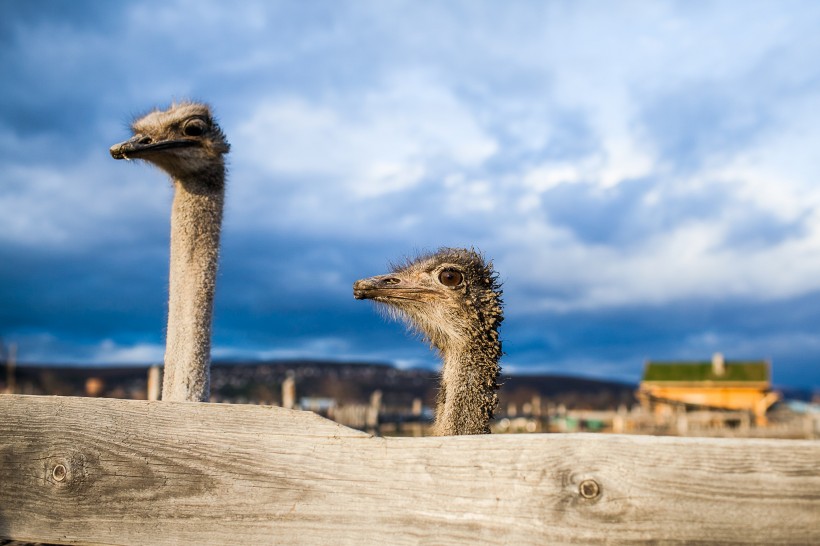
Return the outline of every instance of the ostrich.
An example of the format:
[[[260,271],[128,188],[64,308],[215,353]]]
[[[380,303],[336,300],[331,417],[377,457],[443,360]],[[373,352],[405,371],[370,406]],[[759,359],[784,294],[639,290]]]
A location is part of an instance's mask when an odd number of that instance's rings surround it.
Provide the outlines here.
[[[156,165],[171,177],[175,190],[171,216],[171,235],[168,322],[162,399],[177,401],[208,401],[209,393],[211,327],[221,224],[224,200],[225,166],[224,156],[230,148],[225,136],[214,120],[210,108],[203,104],[186,102],[172,105],[165,111],[155,110],[132,123],[133,137],[109,148],[114,159],[141,159]]]
[[[369,299],[387,305],[389,314],[406,320],[411,328],[420,332],[439,353],[443,361],[434,430],[435,435],[489,434],[489,423],[497,403],[498,378],[500,371],[499,361],[502,351],[497,329],[503,319],[500,285],[490,263],[474,250],[444,248],[435,253],[423,256],[393,269],[392,273],[359,280],[354,283],[354,298]]]

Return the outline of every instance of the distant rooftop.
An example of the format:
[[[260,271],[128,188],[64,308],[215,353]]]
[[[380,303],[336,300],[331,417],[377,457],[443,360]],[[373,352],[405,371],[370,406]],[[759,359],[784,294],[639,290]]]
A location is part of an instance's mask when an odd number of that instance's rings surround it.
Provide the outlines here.
[[[725,361],[722,374],[717,373],[712,361],[672,361],[668,362],[656,361],[649,361],[646,365],[642,381],[647,382],[769,382],[769,363],[765,361]]]

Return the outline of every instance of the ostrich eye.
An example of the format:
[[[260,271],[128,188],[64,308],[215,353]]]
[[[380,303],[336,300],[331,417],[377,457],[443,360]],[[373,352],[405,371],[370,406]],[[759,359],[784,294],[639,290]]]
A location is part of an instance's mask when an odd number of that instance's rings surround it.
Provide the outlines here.
[[[205,124],[200,120],[193,120],[184,126],[183,133],[187,136],[201,136],[205,131]]]
[[[463,280],[463,275],[459,271],[451,269],[445,269],[440,272],[438,278],[440,282],[444,285],[448,287],[455,287],[461,284]]]

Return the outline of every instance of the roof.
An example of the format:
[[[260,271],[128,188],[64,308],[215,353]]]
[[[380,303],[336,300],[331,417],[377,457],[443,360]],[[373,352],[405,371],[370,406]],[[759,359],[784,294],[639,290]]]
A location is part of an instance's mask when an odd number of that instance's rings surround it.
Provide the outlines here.
[[[734,383],[741,382],[769,382],[769,364],[765,361],[726,361],[725,366],[725,372],[721,375],[714,375],[712,361],[686,362],[650,362],[646,364],[642,381],[647,382],[730,382]]]

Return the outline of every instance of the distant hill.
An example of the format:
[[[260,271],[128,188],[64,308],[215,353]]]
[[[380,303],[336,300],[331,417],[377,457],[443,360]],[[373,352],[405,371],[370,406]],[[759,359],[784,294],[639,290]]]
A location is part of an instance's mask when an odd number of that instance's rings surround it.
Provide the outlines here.
[[[504,379],[499,395],[501,405],[510,402],[520,405],[531,400],[534,395],[539,395],[545,402],[564,405],[569,409],[592,409],[596,410],[615,409],[622,405],[630,407],[637,402],[635,395],[637,385],[613,381],[568,376],[548,375],[510,375]]]
[[[416,398],[421,398],[427,406],[433,406],[438,385],[437,371],[423,369],[398,369],[386,363],[342,362],[314,360],[280,360],[263,362],[249,361],[215,362],[212,367],[212,397],[214,401],[281,404],[281,383],[289,375],[293,375],[297,386],[297,397],[317,397],[332,398],[343,404],[366,403],[373,391],[382,390],[383,402],[386,407],[407,407]],[[91,389],[106,397],[145,399],[147,386],[147,367],[87,367],[48,365],[18,365],[15,375],[17,393],[83,396]],[[633,405],[635,385],[575,377],[543,375],[505,375],[499,395],[501,409],[506,409],[509,403],[521,405],[539,396],[543,403],[563,404],[569,408],[590,409],[614,408],[621,404]],[[0,382],[0,388],[5,388],[4,382]]]

